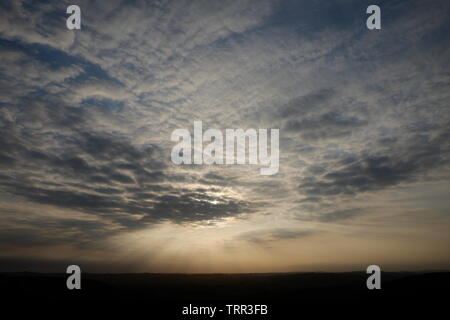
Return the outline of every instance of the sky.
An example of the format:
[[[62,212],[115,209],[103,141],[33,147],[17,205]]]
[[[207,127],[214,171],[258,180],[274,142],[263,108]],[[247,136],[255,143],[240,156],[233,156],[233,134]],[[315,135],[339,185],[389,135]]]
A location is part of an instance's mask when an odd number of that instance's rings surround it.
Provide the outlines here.
[[[450,3],[444,0],[372,1],[359,0],[121,1],[76,1],[81,9],[81,30],[66,29],[67,8],[73,1],[12,1],[0,2],[0,271],[63,272],[72,263],[89,272],[175,272],[179,273],[343,271],[363,270],[372,263],[384,270],[433,270],[450,268],[450,19]],[[171,133],[180,127],[193,132],[193,121],[203,121],[203,128],[279,128],[280,172],[268,176],[260,175],[259,165],[175,165],[171,160]],[[368,30],[366,8],[373,3],[381,8],[381,30]]]

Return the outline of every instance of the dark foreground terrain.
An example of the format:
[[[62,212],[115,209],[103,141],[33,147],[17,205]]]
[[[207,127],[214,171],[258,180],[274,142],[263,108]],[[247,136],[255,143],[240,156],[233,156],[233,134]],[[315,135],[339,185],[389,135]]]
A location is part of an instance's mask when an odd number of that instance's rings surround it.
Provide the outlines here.
[[[373,314],[384,316],[394,312],[401,315],[414,313],[416,308],[430,311],[445,310],[449,304],[450,272],[416,273],[382,273],[382,290],[368,290],[366,286],[367,274],[362,272],[342,273],[298,273],[276,274],[205,274],[195,275],[173,274],[82,274],[82,290],[67,290],[66,285],[67,274],[42,274],[26,272],[22,273],[0,273],[0,286],[2,293],[2,305],[30,312],[49,312],[62,309],[66,312],[99,312],[104,315],[124,311],[128,314],[138,310],[146,312],[144,318],[173,319],[208,319],[208,315],[182,316],[183,306],[215,306],[219,309],[226,309],[226,304],[267,304],[269,311],[267,315],[239,315],[215,314],[214,319],[298,319],[308,311],[318,315],[324,314],[355,313],[363,317]]]

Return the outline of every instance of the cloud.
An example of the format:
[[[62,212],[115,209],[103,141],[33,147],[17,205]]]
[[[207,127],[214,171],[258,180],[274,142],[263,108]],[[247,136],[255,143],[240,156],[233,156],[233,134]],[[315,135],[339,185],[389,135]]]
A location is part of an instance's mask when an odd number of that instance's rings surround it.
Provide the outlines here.
[[[333,137],[331,138],[341,137],[352,133],[352,131],[367,124],[367,121],[356,117],[335,112],[329,112],[319,116],[310,118],[306,118],[299,121],[295,120],[290,120],[286,122],[283,129],[287,131],[292,131],[301,132],[303,140],[313,140],[322,138]]]
[[[37,203],[78,210],[102,217],[108,221],[132,229],[167,220],[176,223],[195,222],[205,220],[211,221],[251,212],[250,206],[247,202],[229,198],[214,198],[203,193],[180,189],[167,185],[174,180],[178,180],[177,176],[168,172],[168,165],[161,149],[157,144],[146,143],[138,146],[134,145],[128,136],[110,132],[102,132],[91,128],[90,110],[61,105],[46,104],[41,98],[30,102],[36,114],[32,119],[13,108],[8,109],[17,113],[14,121],[6,117],[2,117],[2,151],[0,157],[0,162],[5,174],[0,177],[3,192]],[[27,126],[22,130],[17,130],[17,123],[26,123],[31,120],[38,133],[31,136],[32,126]],[[205,177],[216,179],[220,176],[209,175]]]
[[[158,197],[153,208],[149,211],[143,219],[145,221],[158,221],[165,220],[172,221],[177,223],[218,220],[225,218],[238,216],[244,213],[251,213],[255,209],[254,205],[247,202],[225,197],[218,197],[210,196],[202,192],[193,192],[191,193],[184,193],[177,195],[170,195]]]
[[[431,170],[447,165],[447,160],[450,154],[450,146],[448,142],[449,131],[445,130],[431,138],[423,135],[415,137],[414,142],[410,141],[411,145],[406,146],[404,142],[400,145],[396,144],[382,153],[372,155],[368,152],[356,157],[346,158],[342,159],[338,164],[337,169],[331,169],[319,176],[311,176],[303,179],[299,186],[299,190],[306,195],[315,196],[337,195],[342,194],[352,195],[357,193],[378,190],[394,186],[401,183],[411,182],[420,178],[425,175]]]
[[[310,230],[287,229],[285,228],[274,228],[272,229],[256,230],[242,233],[235,237],[237,240],[244,241],[260,245],[265,245],[269,243],[281,240],[296,239],[310,236],[315,233]]]
[[[294,99],[285,105],[281,106],[277,112],[280,118],[289,118],[302,116],[314,110],[320,110],[329,107],[337,93],[335,91],[333,88],[325,88],[313,91],[306,94],[300,97]]]
[[[298,214],[297,218],[302,221],[316,221],[326,223],[333,223],[348,222],[348,220],[354,220],[354,219],[365,215],[369,213],[374,210],[367,208],[360,208],[356,207],[352,208],[333,210],[329,210],[327,207],[322,210],[311,214],[304,215],[306,214]]]

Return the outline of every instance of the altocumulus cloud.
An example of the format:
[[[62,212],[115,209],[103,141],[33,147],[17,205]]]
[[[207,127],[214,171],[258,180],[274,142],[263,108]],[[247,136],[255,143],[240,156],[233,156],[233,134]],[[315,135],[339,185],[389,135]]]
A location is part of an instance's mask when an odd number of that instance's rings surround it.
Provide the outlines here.
[[[0,145],[0,184],[5,224],[1,239],[12,244],[37,243],[79,243],[82,236],[87,240],[140,229],[162,222],[181,224],[222,221],[229,218],[276,214],[280,217],[308,217],[323,224],[357,218],[365,211],[351,202],[355,197],[409,184],[446,180],[449,160],[449,63],[448,2],[397,1],[393,4],[383,0],[383,32],[366,32],[364,14],[369,1],[316,2],[306,1],[79,1],[82,12],[82,29],[76,32],[65,29],[65,9],[71,2],[8,1],[0,4]],[[189,128],[200,116],[207,127],[223,128],[281,128],[280,173],[269,180],[261,177],[251,168],[175,168],[170,162],[170,134],[174,128]],[[6,211],[11,199],[86,214],[83,219],[50,216],[46,225],[33,216],[32,204],[28,208],[29,219],[16,220]],[[294,229],[265,230],[241,235],[240,239],[256,243],[307,237],[310,232]],[[41,228],[66,234],[45,232]]]

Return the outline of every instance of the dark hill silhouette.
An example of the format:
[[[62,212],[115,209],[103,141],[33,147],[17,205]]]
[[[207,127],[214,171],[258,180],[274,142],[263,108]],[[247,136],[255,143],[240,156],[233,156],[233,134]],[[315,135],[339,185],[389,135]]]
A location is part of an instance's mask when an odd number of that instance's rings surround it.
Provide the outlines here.
[[[167,319],[183,319],[181,312],[182,306],[191,304],[202,305],[216,305],[225,308],[225,304],[268,304],[272,315],[290,315],[299,311],[313,310],[316,314],[325,313],[332,313],[338,310],[354,310],[358,309],[374,311],[384,309],[393,310],[397,308],[400,314],[412,310],[417,306],[437,308],[447,303],[450,284],[450,272],[420,273],[382,273],[382,290],[367,290],[366,285],[367,274],[362,272],[340,273],[297,273],[255,274],[82,274],[82,290],[67,290],[66,285],[67,274],[44,274],[23,272],[25,273],[0,273],[0,285],[3,297],[2,301],[12,304],[28,304],[37,303],[42,306],[77,306],[78,311],[86,306],[108,306],[104,310],[131,305],[131,310],[144,307],[153,313],[164,313]],[[216,318],[228,318],[219,314]]]

